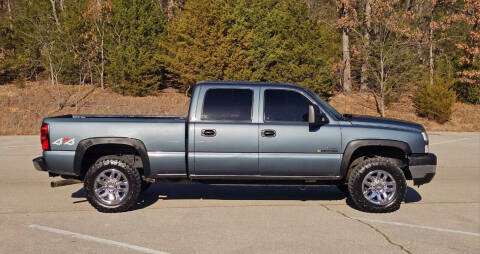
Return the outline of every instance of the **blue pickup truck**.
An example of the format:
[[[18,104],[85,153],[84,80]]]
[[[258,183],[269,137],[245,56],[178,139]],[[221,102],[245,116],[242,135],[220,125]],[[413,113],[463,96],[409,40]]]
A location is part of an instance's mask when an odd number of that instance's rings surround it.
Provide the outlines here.
[[[302,87],[288,84],[213,81],[198,83],[193,90],[188,117],[85,115],[70,115],[44,118],[41,128],[41,140],[43,155],[32,161],[37,170],[49,172],[49,176],[62,176],[64,183],[83,182],[87,198],[91,205],[101,212],[120,212],[129,210],[136,202],[138,197],[151,183],[174,182],[180,183],[193,182],[217,184],[335,185],[349,196],[359,209],[369,212],[391,212],[399,209],[407,190],[406,180],[413,180],[413,185],[420,185],[430,182],[435,174],[437,161],[436,156],[428,151],[429,140],[424,128],[418,124],[395,120],[351,115],[342,115],[311,91]]]

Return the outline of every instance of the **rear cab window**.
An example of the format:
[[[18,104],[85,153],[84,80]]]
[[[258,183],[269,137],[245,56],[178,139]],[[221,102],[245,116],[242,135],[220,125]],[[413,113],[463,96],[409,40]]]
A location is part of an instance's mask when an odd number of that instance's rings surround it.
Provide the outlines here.
[[[253,95],[253,90],[247,89],[212,88],[208,90],[205,95],[201,116],[201,120],[208,121],[233,121],[250,122],[252,121]]]

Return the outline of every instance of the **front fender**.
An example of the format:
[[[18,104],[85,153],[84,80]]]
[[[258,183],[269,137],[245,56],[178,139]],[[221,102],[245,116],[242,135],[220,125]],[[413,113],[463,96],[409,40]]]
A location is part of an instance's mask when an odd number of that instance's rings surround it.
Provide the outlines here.
[[[397,148],[403,151],[407,155],[412,153],[411,149],[408,143],[400,141],[393,140],[375,139],[364,139],[360,140],[354,140],[349,142],[346,147],[343,156],[341,164],[340,173],[341,178],[345,178],[347,173],[349,164],[352,156],[356,150],[362,147],[370,146],[385,147],[392,147]]]

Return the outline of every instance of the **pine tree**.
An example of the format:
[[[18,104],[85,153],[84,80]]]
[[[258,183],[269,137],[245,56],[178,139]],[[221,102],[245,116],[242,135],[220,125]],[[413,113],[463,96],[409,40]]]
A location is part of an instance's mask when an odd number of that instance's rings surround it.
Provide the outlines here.
[[[232,5],[233,1],[222,1],[208,0],[206,1],[187,1],[179,16],[174,19],[168,26],[169,38],[168,43],[161,43],[169,53],[166,59],[169,65],[168,69],[171,73],[173,79],[187,87],[193,86],[197,82],[203,80],[219,80],[240,79],[249,80],[251,76],[249,68],[253,59],[249,55],[252,48],[252,32],[245,29],[250,25],[251,11],[248,7],[235,9]],[[237,16],[243,16],[240,21]]]
[[[142,96],[154,93],[163,83],[165,79],[165,69],[164,64],[161,60],[162,50],[157,44],[165,39],[165,32],[166,16],[158,3],[152,1],[132,0],[112,0],[111,7],[108,14],[109,24],[105,48],[108,61],[105,67],[108,82],[120,93],[138,96]]]

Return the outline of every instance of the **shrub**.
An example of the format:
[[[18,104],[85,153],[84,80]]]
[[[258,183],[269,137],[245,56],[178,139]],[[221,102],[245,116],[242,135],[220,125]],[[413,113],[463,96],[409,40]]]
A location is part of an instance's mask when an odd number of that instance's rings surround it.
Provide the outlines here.
[[[454,90],[450,89],[452,82],[449,82],[444,79],[436,79],[433,85],[428,84],[424,84],[420,87],[414,100],[417,109],[417,113],[419,116],[426,117],[431,120],[434,120],[440,123],[444,123],[450,119],[456,99],[456,95]]]
[[[454,89],[458,97],[458,100],[462,102],[473,104],[480,104],[480,87],[477,82],[477,84],[461,83],[460,82],[455,84]]]

